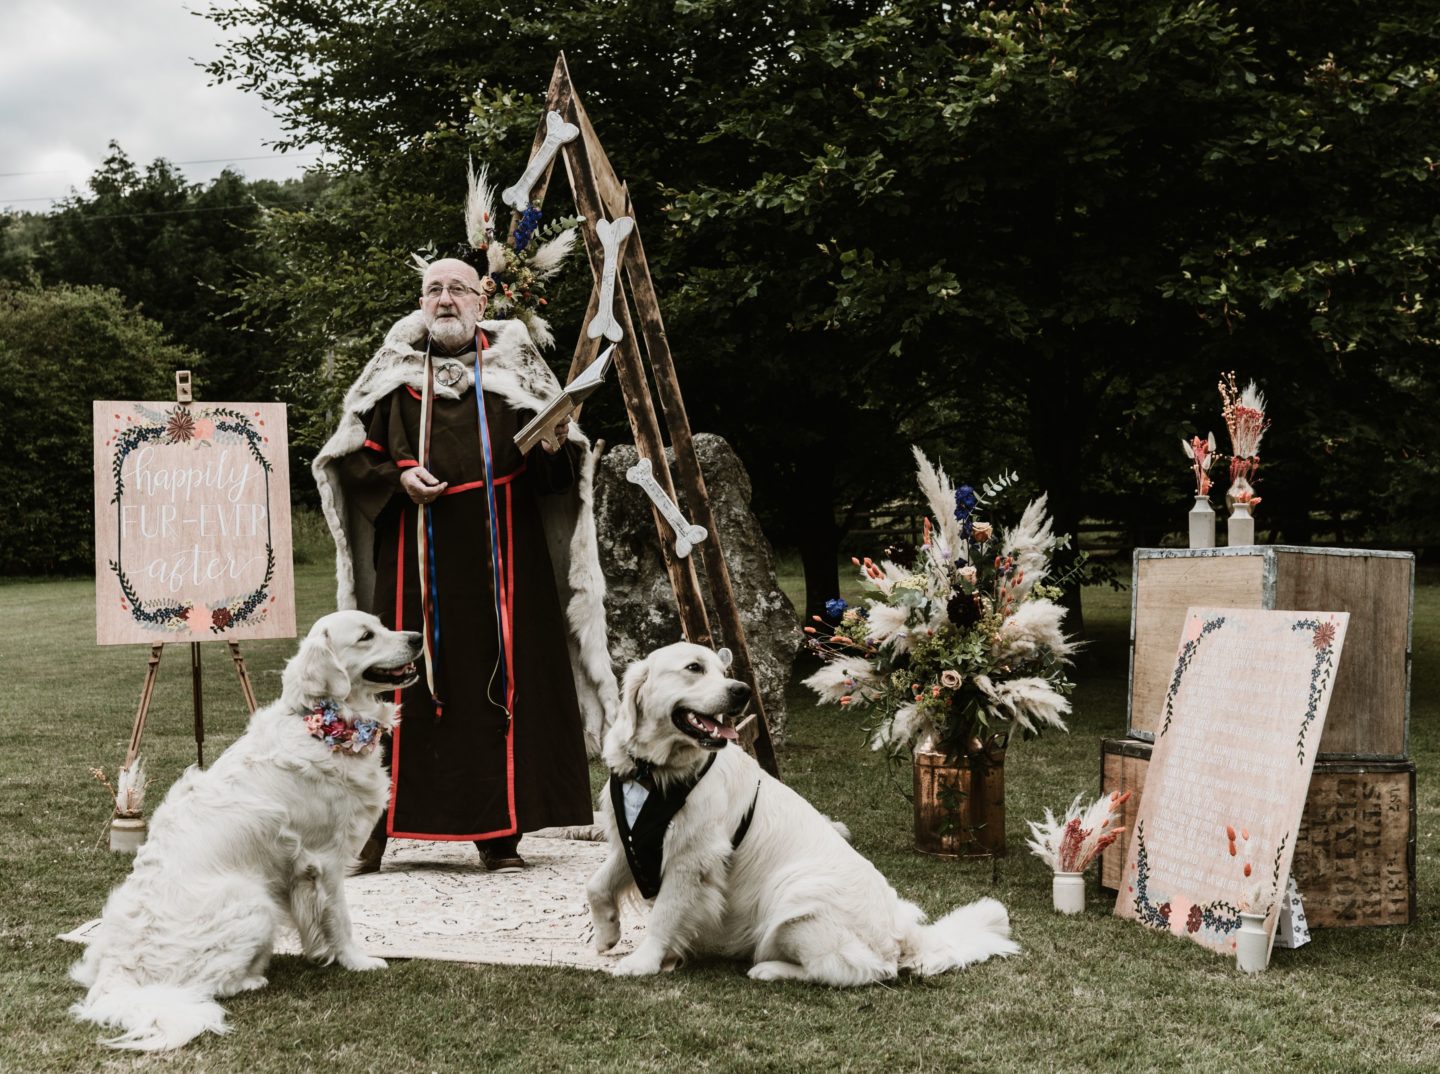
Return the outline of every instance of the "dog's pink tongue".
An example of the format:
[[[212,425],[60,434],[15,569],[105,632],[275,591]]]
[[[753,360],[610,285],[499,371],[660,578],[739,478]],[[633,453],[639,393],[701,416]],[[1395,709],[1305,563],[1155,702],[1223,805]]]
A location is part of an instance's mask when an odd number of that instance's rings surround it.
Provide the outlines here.
[[[725,740],[733,741],[738,739],[738,732],[734,727],[700,714],[695,714],[696,718],[703,726],[707,735]]]

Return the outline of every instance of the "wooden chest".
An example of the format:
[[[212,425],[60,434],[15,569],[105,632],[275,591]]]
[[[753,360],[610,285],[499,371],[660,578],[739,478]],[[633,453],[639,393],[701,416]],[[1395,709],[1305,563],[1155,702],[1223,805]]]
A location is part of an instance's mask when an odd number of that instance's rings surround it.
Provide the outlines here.
[[[1416,920],[1416,810],[1414,762],[1404,761],[1357,762],[1320,760],[1315,763],[1292,866],[1311,927],[1338,927],[1410,924]],[[1123,881],[1127,844],[1143,793],[1152,744],[1131,739],[1104,739],[1101,745],[1101,782],[1102,792],[1133,791],[1124,808],[1126,831],[1101,857],[1100,886],[1114,892]]]
[[[1175,661],[1186,610],[1192,606],[1350,612],[1349,628],[1318,754],[1320,760],[1403,760],[1408,754],[1409,692],[1415,558],[1412,553],[1258,545],[1215,549],[1135,549],[1134,561],[1128,729],[1130,736],[1152,742]]]

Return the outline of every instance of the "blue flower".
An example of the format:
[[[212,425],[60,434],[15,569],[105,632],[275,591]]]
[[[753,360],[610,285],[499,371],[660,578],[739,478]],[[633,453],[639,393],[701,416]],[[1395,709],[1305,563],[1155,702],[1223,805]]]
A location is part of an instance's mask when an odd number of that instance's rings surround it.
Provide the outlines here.
[[[516,253],[523,252],[538,226],[542,216],[541,210],[533,206],[529,206],[524,211],[520,221],[517,225],[514,237],[514,246]]]
[[[955,492],[955,518],[962,523],[962,537],[967,541],[972,537],[974,525],[973,512],[979,499],[972,486],[962,484]]]
[[[843,599],[839,598],[835,598],[825,602],[825,609],[827,617],[834,619],[839,619],[844,613],[848,606],[847,602]]]

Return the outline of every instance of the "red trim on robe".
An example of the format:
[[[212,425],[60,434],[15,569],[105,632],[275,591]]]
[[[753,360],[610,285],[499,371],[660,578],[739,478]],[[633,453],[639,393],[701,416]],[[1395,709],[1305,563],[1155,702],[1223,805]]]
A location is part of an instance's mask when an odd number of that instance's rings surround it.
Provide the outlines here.
[[[403,696],[403,690],[397,688],[394,692],[394,703],[401,714],[402,718],[392,729],[392,745],[390,790],[386,821],[387,833],[391,833],[393,826],[395,804],[398,786],[399,757],[401,733],[400,723],[403,722],[403,711],[399,709]],[[405,530],[403,509],[398,532],[394,630],[403,631],[404,557],[404,536]]]
[[[506,661],[507,681],[506,709],[512,714],[507,723],[506,740],[506,775],[509,824],[506,828],[478,834],[445,834],[400,832],[394,830],[394,811],[400,761],[400,724],[392,734],[391,795],[387,821],[387,832],[390,837],[422,839],[429,841],[480,841],[514,835],[519,831],[515,792],[514,724],[513,613],[510,596],[513,589],[513,513],[509,483],[526,469],[523,463],[515,472],[495,480],[496,491],[503,491],[504,507],[497,506],[503,513],[505,550],[501,564],[501,614],[505,629],[505,646],[501,658]],[[402,517],[397,573],[396,621],[398,630],[403,606],[403,540],[404,522]],[[447,491],[444,495],[484,485],[482,480]],[[482,332],[482,349],[489,346]]]
[[[482,479],[477,481],[470,482],[453,487],[447,489],[442,495],[447,496],[469,491],[479,488],[484,488],[486,482]],[[526,471],[523,463],[518,469],[510,474],[495,479],[494,484],[498,488],[507,484]]]
[[[401,459],[396,461],[397,467],[404,468],[413,467],[419,465],[418,460],[410,459]]]
[[[369,449],[383,455],[389,454],[385,448],[374,441],[367,438],[363,443],[361,447]]]

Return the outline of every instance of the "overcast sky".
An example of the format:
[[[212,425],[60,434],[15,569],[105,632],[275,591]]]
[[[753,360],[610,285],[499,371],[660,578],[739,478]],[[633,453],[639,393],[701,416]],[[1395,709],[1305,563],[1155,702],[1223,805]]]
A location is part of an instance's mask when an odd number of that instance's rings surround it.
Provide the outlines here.
[[[81,188],[105,155],[109,140],[116,140],[140,167],[160,156],[176,163],[190,181],[207,181],[229,164],[252,179],[295,177],[318,158],[314,152],[277,155],[264,144],[279,137],[280,126],[255,97],[228,86],[211,86],[197,63],[219,55],[220,32],[212,23],[190,12],[206,10],[206,0],[0,0],[0,208],[45,212],[55,199]]]

